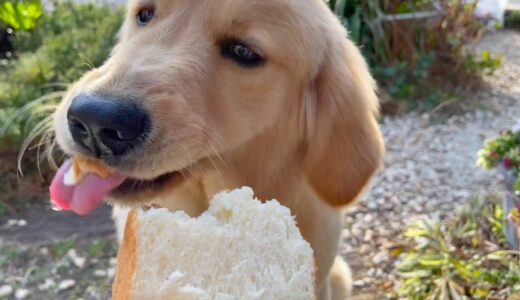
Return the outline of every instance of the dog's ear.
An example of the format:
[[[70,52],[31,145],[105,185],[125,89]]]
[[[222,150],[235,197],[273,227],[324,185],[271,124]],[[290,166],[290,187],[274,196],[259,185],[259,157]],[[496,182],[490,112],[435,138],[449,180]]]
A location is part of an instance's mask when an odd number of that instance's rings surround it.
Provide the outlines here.
[[[377,122],[379,107],[375,83],[359,50],[346,36],[346,32],[339,28],[335,31],[329,32],[328,42],[323,59],[316,76],[310,85],[309,94],[305,98],[307,126],[306,135],[306,150],[303,164],[304,172],[311,185],[322,198],[333,206],[344,206],[354,201],[362,191],[364,187],[381,164],[384,153],[384,143]]]

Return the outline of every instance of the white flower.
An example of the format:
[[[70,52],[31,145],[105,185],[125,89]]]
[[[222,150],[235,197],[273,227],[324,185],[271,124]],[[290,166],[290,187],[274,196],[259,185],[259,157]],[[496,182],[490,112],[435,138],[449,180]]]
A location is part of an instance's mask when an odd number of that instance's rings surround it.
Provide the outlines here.
[[[515,132],[519,132],[520,130],[520,119],[519,119],[516,124],[512,127],[512,131]]]

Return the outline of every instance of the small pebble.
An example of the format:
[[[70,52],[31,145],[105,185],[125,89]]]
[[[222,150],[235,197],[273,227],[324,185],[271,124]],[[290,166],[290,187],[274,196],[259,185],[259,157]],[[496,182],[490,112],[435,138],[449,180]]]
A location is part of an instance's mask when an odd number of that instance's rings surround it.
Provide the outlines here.
[[[115,268],[111,267],[113,268],[109,268],[107,271],[107,274],[109,278],[113,278],[115,275]]]
[[[363,244],[360,249],[359,252],[361,254],[366,254],[371,252],[369,251],[373,248],[366,244]]]
[[[111,259],[110,257],[109,263],[111,266],[115,266],[117,262],[117,258],[113,257]]]
[[[370,201],[367,203],[367,207],[371,210],[377,210],[377,209],[379,206],[379,204],[375,201]]]
[[[99,269],[94,271],[94,276],[99,278],[100,277],[105,277],[107,276],[107,272],[104,270]]]
[[[350,238],[351,238],[352,235],[349,229],[345,229],[342,231],[341,238],[347,240]]]
[[[368,229],[365,233],[363,240],[364,242],[368,242],[372,241],[374,236],[374,232],[372,230]]]
[[[4,285],[0,286],[0,297],[6,297],[12,294],[13,292],[13,288],[9,285]]]
[[[15,293],[15,298],[18,299],[26,299],[31,293],[31,291],[27,289],[17,289]]]
[[[374,216],[371,214],[365,214],[363,218],[363,221],[368,224],[372,222],[374,220]]]
[[[39,248],[41,249],[39,250],[42,255],[47,256],[50,254],[49,248],[45,247],[41,247],[43,248]]]
[[[27,225],[27,221],[23,219],[9,219],[7,222],[7,227],[23,227]]]
[[[385,275],[382,269],[378,268],[376,271],[375,276],[379,278],[385,277],[383,276]]]
[[[71,259],[76,267],[81,268],[79,269],[83,268],[86,262],[86,259],[78,255],[75,249],[70,249],[67,254]]]
[[[393,287],[394,285],[395,284],[391,281],[385,281],[383,285],[384,290],[385,289],[389,289]]]
[[[365,281],[363,280],[357,280],[353,282],[353,285],[356,287],[361,287],[365,286]]]
[[[61,291],[66,290],[72,288],[76,284],[75,280],[71,279],[67,279],[60,282],[58,286],[58,290]]]
[[[54,280],[50,278],[46,278],[43,284],[38,285],[38,290],[43,291],[47,291],[51,288],[55,286],[56,284]]]
[[[389,255],[388,251],[380,251],[382,252],[378,252],[374,257],[373,255],[372,262],[376,265],[378,265],[389,260]]]

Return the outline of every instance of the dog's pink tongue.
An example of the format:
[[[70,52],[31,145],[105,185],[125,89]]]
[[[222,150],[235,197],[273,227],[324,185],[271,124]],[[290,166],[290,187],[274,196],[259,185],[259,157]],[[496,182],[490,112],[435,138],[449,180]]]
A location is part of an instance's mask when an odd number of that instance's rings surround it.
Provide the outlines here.
[[[86,175],[74,186],[69,186],[64,183],[64,176],[71,167],[71,161],[66,161],[59,169],[52,182],[50,188],[50,196],[52,201],[58,208],[66,210],[71,210],[80,215],[87,215],[94,211],[112,191],[122,184],[126,177],[119,174],[113,175],[105,179],[95,174],[90,173]]]

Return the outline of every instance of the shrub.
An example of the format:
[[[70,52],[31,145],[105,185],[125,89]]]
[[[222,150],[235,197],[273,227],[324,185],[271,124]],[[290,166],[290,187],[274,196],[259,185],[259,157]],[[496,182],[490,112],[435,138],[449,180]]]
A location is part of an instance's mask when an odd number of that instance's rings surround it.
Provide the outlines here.
[[[69,2],[55,3],[53,10],[43,14],[33,31],[16,31],[13,42],[15,51],[12,58],[3,60],[0,66],[0,124],[9,124],[18,113],[30,114],[31,118],[18,118],[9,128],[5,127],[0,132],[1,137],[3,132],[3,145],[19,145],[22,137],[26,137],[30,131],[36,133],[49,126],[49,122],[41,123],[39,127],[35,125],[38,119],[48,114],[52,110],[52,106],[61,96],[60,92],[66,89],[68,84],[76,80],[86,71],[103,63],[110,52],[115,41],[118,29],[122,21],[123,11],[109,6],[100,6],[92,4],[73,4]],[[29,103],[33,103],[27,109],[20,111],[19,108]]]
[[[481,197],[472,200],[470,204],[462,211],[446,222],[439,222],[419,221],[411,225],[404,233],[411,246],[401,256],[395,267],[402,282],[398,290],[399,296],[408,299],[437,299],[441,300],[460,299],[506,299],[511,295],[520,292],[520,264],[518,264],[520,253],[516,251],[501,250],[507,248],[503,230],[503,213],[498,199]]]
[[[361,46],[376,78],[389,95],[395,98],[407,100],[412,107],[429,107],[438,103],[439,99],[455,93],[462,86],[477,87],[481,73],[490,74],[501,64],[501,59],[492,57],[488,52],[474,54],[469,47],[482,35],[482,27],[474,16],[475,4],[466,1],[446,0],[437,1],[429,0],[410,0],[406,1],[394,0],[329,0],[329,5],[349,30],[352,39]]]
[[[514,11],[508,11],[506,12],[505,21],[505,25],[503,25],[507,28],[520,28],[520,12],[516,10],[512,10]]]

